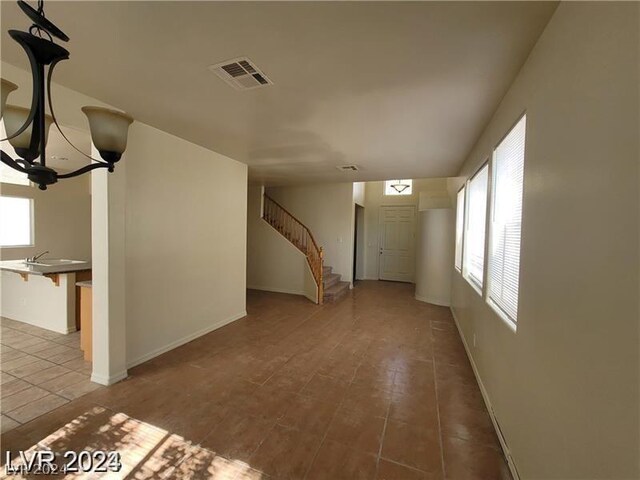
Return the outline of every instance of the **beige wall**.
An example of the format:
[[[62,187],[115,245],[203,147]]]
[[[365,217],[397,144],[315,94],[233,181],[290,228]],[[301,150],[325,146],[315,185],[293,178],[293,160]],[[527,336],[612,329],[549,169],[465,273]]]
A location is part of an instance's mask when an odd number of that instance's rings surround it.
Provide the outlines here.
[[[417,227],[415,285],[415,298],[425,302],[443,306],[450,306],[451,274],[451,265],[454,261],[454,219],[453,210],[449,208],[440,208],[418,211]]]
[[[245,315],[246,272],[247,166],[243,164],[141,123],[133,123],[127,151],[126,188],[126,287],[127,357],[130,366]]]
[[[461,170],[466,178],[490,155],[492,149],[523,112],[527,111],[527,132],[522,239],[519,315],[517,332],[507,326],[457,272],[453,272],[452,306],[522,479],[640,479],[639,462],[638,330],[639,252],[638,46],[639,4],[627,3],[562,3]]]
[[[267,193],[288,210],[302,222],[310,228],[316,240],[324,249],[324,264],[333,267],[334,273],[339,273],[344,281],[352,281],[354,212],[353,183],[338,183],[336,184],[308,185],[292,187],[282,187],[268,188]]]
[[[36,187],[32,187],[8,184],[0,184],[0,195],[6,195],[34,198],[34,246],[23,248],[0,248],[0,255],[3,260],[22,259],[44,251],[49,250],[48,258],[65,258],[81,260],[91,260],[91,198],[90,175],[63,180],[43,192]]]
[[[94,361],[94,378],[106,384],[119,378],[126,366],[139,363],[244,315],[246,294],[246,226],[247,166],[243,164],[141,123],[135,121],[130,130],[128,147],[122,162],[110,176],[102,169],[91,174],[99,186],[102,204],[93,206],[100,215],[100,225],[94,225],[94,240],[100,243],[100,269],[97,279],[94,261],[94,319],[98,308],[107,316],[94,331],[94,355],[103,353],[109,364],[96,373]],[[57,116],[69,127],[87,131],[87,120],[79,108],[84,105],[106,105],[98,100],[54,84],[53,93]],[[11,102],[24,105],[28,102],[30,78],[27,72],[2,62],[2,77],[21,85],[10,97]],[[66,180],[40,195],[44,198],[52,198],[59,187],[75,180]],[[53,208],[59,218],[69,215],[67,210]],[[68,228],[75,233],[78,226],[74,221]],[[97,291],[103,292],[97,304],[95,300]],[[89,240],[87,255],[92,254]]]
[[[317,288],[304,254],[292,244],[282,235],[261,218],[261,212],[263,187],[250,186],[248,190],[247,217],[247,288],[293,294],[307,296],[313,303],[317,301]]]
[[[365,189],[365,254],[364,279],[377,280],[379,263],[379,210],[381,206],[390,205],[414,205],[417,213],[420,200],[420,195],[430,193],[436,196],[446,195],[446,178],[435,178],[433,179],[413,179],[412,195],[398,196],[384,196],[384,182],[365,182]]]

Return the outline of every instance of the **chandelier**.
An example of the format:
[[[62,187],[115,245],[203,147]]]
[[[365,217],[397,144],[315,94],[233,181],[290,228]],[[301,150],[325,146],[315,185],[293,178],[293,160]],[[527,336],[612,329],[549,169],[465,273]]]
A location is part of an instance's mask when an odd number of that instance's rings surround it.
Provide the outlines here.
[[[43,190],[60,179],[75,177],[98,168],[107,168],[109,172],[113,172],[115,163],[120,159],[126,148],[128,129],[134,118],[124,113],[100,107],[86,106],[81,109],[88,118],[92,141],[102,159],[95,159],[80,150],[72,144],[62,131],[54,113],[51,95],[51,79],[54,68],[58,61],[69,59],[69,51],[52,41],[54,37],[66,43],[70,38],[45,17],[43,0],[39,0],[37,11],[24,1],[18,0],[18,5],[33,23],[28,32],[9,30],[9,34],[25,51],[30,63],[33,84],[31,104],[29,109],[6,104],[8,95],[19,87],[7,80],[1,79],[0,117],[4,122],[7,139],[19,158],[14,159],[1,150],[1,161],[10,167],[27,175],[29,179]],[[93,162],[70,173],[60,173],[46,165],[46,145],[49,128],[53,122],[62,136],[72,147]],[[49,105],[49,114],[45,112],[46,107],[45,102]]]
[[[401,193],[408,188],[409,188],[410,184],[402,183],[402,181],[398,179],[395,183],[390,184],[391,187],[399,193]]]

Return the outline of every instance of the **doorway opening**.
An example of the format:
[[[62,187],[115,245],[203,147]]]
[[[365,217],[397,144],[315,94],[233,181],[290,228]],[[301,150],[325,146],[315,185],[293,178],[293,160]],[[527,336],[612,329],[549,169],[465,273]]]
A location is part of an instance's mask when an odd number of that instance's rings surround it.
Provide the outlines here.
[[[353,282],[364,278],[364,264],[365,246],[364,223],[364,207],[354,203],[355,212],[354,213],[354,235],[353,270],[352,274]]]

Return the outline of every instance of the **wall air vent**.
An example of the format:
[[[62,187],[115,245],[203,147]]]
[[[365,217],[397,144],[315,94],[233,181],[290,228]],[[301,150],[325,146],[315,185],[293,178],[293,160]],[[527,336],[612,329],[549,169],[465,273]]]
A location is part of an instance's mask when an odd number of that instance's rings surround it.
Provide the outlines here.
[[[360,168],[356,165],[341,165],[336,167],[338,170],[345,171],[358,171],[359,169]]]
[[[245,57],[241,57],[234,59],[217,64],[209,66],[208,68],[227,83],[238,90],[247,90],[272,85],[273,83],[252,61]]]

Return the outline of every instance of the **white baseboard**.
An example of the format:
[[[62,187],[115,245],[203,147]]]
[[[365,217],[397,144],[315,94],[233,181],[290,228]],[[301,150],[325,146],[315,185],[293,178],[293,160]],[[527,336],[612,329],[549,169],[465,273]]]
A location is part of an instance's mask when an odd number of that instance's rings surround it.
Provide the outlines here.
[[[127,363],[127,368],[131,368],[138,365],[187,343],[210,332],[215,330],[246,316],[248,314],[244,311],[230,317],[217,322],[203,329],[188,335],[159,348],[153,350]]]
[[[432,297],[426,297],[418,295],[414,295],[416,300],[435,305],[440,306],[446,307],[450,307],[450,303],[448,299],[445,300],[443,299]]]
[[[72,327],[60,328],[62,329],[53,328],[49,325],[43,325],[39,323],[34,323],[26,320],[22,318],[15,318],[15,316],[11,314],[7,314],[3,312],[0,312],[0,316],[26,325],[29,325],[53,332],[65,335],[78,331],[74,324]]]
[[[281,293],[295,295],[303,296],[315,304],[318,304],[317,300],[314,295],[313,297],[309,296],[307,293],[284,289],[269,287],[251,286],[247,286],[247,289],[264,291],[276,293]]]
[[[245,287],[248,289],[258,290],[279,293],[283,293],[287,294],[300,295],[305,296],[305,292],[301,291],[296,291],[288,289],[284,289],[275,287],[261,286],[256,286],[253,285]]]
[[[126,370],[114,375],[109,376],[105,376],[94,373],[92,373],[91,378],[92,382],[107,386],[112,385],[126,378],[127,378],[128,374]]]
[[[496,417],[488,394],[484,386],[466,340],[463,333],[454,309],[450,307],[458,332],[464,346],[468,358],[471,364],[473,372],[480,389],[484,401],[504,454],[511,473],[514,480],[520,480],[520,478],[513,458],[500,428]]]

